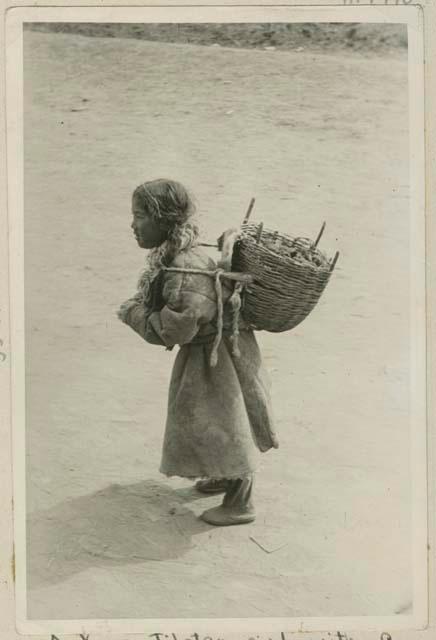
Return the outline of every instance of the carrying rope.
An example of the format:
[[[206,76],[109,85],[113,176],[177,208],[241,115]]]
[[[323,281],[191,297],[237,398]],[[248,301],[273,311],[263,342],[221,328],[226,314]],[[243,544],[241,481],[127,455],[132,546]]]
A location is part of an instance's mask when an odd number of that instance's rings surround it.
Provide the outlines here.
[[[215,290],[217,298],[217,331],[213,343],[210,358],[210,367],[216,367],[218,360],[218,349],[222,339],[224,324],[224,309],[222,282],[222,278],[229,274],[222,269],[211,270],[171,267],[163,267],[163,271],[206,275],[214,279]],[[238,341],[239,333],[239,320],[241,305],[241,294],[244,287],[244,283],[236,280],[233,292],[229,300],[232,311],[232,330],[230,338],[232,346],[232,352],[235,357],[240,357],[240,353]]]
[[[222,269],[217,269],[215,273],[215,289],[217,297],[217,332],[213,344],[210,359],[210,366],[214,368],[217,364],[218,358],[218,348],[222,338],[223,326],[223,300],[222,283],[220,277],[223,272]]]
[[[244,284],[240,282],[236,282],[235,285],[234,290],[229,300],[229,302],[232,308],[232,332],[230,338],[232,345],[232,352],[236,357],[240,357],[239,342],[238,340],[239,336],[239,319],[240,311],[242,303],[241,296],[243,289]]]

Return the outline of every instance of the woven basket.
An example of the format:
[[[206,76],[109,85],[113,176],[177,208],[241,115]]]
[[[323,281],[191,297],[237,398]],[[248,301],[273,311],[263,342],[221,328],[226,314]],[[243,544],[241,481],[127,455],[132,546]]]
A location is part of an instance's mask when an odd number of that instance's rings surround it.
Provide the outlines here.
[[[338,253],[331,262],[316,246],[316,242],[306,238],[296,238],[252,224],[242,224],[240,237],[234,248],[232,260],[232,270],[250,273],[254,279],[253,283],[246,287],[243,297],[242,315],[244,319],[253,329],[274,332],[282,332],[292,329],[305,319],[318,302],[329,280],[337,259]]]

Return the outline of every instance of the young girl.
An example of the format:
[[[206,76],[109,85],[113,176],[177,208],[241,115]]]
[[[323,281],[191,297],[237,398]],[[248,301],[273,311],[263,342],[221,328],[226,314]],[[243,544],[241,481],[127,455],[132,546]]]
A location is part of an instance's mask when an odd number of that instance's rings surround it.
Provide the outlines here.
[[[258,450],[264,451],[277,446],[273,429],[268,380],[253,331],[239,322],[239,358],[233,354],[230,338],[232,319],[232,311],[228,302],[234,286],[223,282],[223,337],[219,346],[216,367],[210,366],[210,356],[217,329],[217,297],[214,278],[201,273],[192,273],[188,270],[216,270],[216,264],[198,247],[198,229],[190,220],[195,210],[185,187],[174,181],[161,179],[144,183],[136,188],[132,196],[133,231],[139,247],[151,250],[148,256],[148,267],[141,276],[136,294],[120,306],[118,317],[149,343],[171,349],[176,345],[181,345],[175,360],[169,389],[168,408],[161,467],[162,474],[199,480],[195,486],[204,493],[225,493],[222,504],[203,513],[201,518],[212,525],[230,525],[252,522],[255,518],[252,496],[253,477]],[[169,267],[181,270],[177,271],[165,270]]]

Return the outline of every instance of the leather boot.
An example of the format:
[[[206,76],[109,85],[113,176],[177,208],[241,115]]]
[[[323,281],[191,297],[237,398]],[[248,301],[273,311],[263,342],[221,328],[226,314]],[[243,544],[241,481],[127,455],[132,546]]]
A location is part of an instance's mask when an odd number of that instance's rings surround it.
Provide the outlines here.
[[[223,478],[219,479],[200,480],[195,483],[195,488],[202,493],[210,495],[224,493],[227,489],[229,485],[229,480]]]
[[[200,517],[207,523],[217,526],[225,526],[249,523],[255,521],[255,512],[252,499],[253,476],[248,476],[243,478],[228,480],[229,484],[224,496],[222,505],[217,507],[206,510]]]

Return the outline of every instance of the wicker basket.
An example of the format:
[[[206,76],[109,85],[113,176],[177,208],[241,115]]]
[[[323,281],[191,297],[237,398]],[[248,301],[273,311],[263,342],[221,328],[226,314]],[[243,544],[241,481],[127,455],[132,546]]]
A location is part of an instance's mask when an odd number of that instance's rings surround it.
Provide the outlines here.
[[[316,247],[324,229],[324,225],[316,241],[305,238],[293,238],[284,234],[264,228],[260,225],[247,223],[242,225],[240,238],[234,247],[232,261],[232,270],[250,273],[254,278],[254,282],[246,287],[243,297],[242,316],[254,329],[278,332],[290,330],[303,321],[316,305],[328,282],[337,260],[338,254],[331,261]]]

